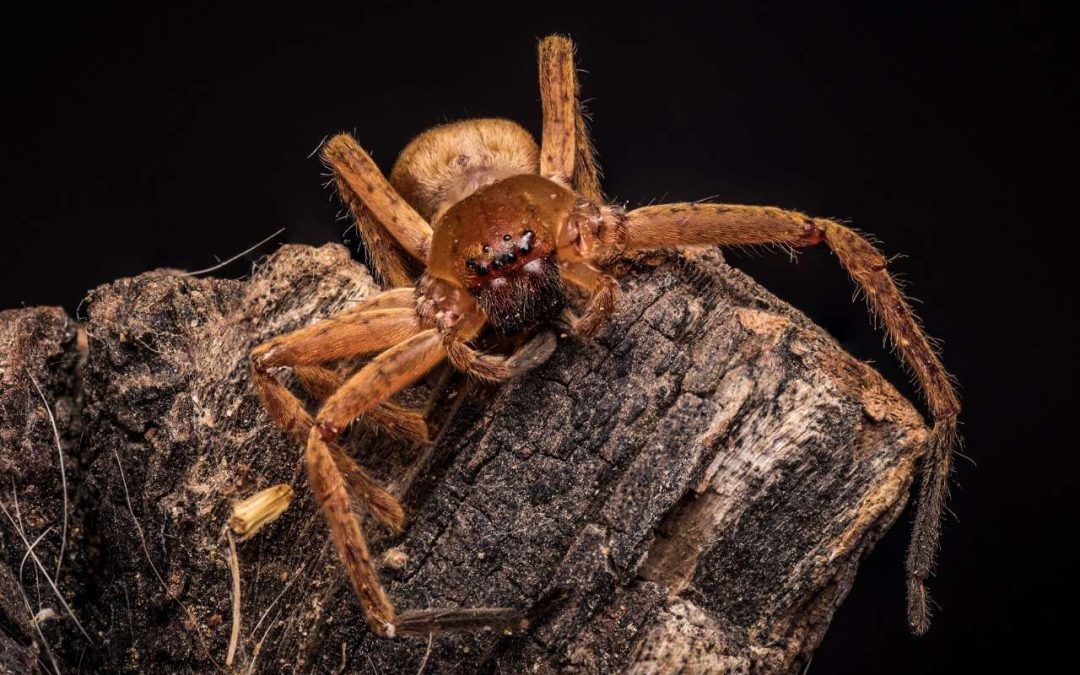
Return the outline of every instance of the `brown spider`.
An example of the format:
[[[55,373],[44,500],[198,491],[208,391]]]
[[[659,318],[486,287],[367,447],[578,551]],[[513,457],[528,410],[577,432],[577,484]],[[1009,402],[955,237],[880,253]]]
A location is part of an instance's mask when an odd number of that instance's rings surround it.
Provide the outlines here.
[[[606,262],[633,251],[688,245],[780,244],[797,248],[825,242],[861,288],[901,357],[920,384],[935,422],[922,471],[920,499],[907,563],[910,627],[919,634],[929,627],[926,587],[937,547],[960,403],[950,379],[913,312],[886,269],[886,258],[861,235],[836,222],[774,207],[703,203],[662,204],[627,211],[604,200],[578,91],[571,40],[551,35],[539,43],[539,69],[544,131],[540,148],[526,130],[505,119],[473,119],[440,126],[420,134],[402,151],[387,180],[354,138],[343,134],[330,139],[321,151],[370,255],[375,272],[391,289],[321,322],[267,342],[252,352],[252,375],[264,405],[275,422],[305,445],[310,484],[329,522],[334,541],[373,632],[386,636],[494,626],[521,627],[534,613],[508,609],[423,610],[397,614],[381,584],[352,506],[362,503],[377,521],[399,531],[406,520],[398,500],[378,486],[335,442],[343,431],[363,414],[367,422],[408,438],[427,438],[421,415],[388,400],[446,359],[458,370],[493,383],[517,376],[548,357],[555,346],[550,333],[540,333],[507,356],[482,353],[470,346],[488,325],[501,334],[520,334],[561,319],[580,336],[592,336],[613,313],[619,283],[603,271]],[[273,373],[290,368],[304,387],[325,401],[314,418]],[[344,381],[323,363],[381,352]],[[564,308],[567,283],[590,296],[578,315]],[[415,267],[426,267],[416,280]]]

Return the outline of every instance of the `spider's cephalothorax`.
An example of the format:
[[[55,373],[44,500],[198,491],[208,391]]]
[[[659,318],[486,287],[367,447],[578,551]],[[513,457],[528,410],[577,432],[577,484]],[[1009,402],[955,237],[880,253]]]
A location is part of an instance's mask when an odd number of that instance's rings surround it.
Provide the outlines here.
[[[355,221],[377,275],[390,289],[322,322],[265,343],[252,353],[252,376],[271,419],[305,445],[309,480],[329,523],[333,539],[372,630],[386,636],[493,627],[525,629],[536,612],[502,608],[396,612],[383,589],[353,509],[359,503],[378,521],[395,530],[404,527],[404,514],[396,498],[384,491],[336,443],[338,436],[357,418],[406,439],[427,440],[427,429],[421,414],[393,403],[390,398],[444,361],[477,378],[495,382],[512,378],[548,358],[555,344],[549,332],[540,331],[507,356],[481,353],[472,346],[487,325],[505,333],[526,331],[560,317],[580,336],[589,337],[607,322],[617,300],[618,282],[604,270],[604,263],[628,251],[687,245],[779,244],[794,247],[826,243],[863,291],[903,361],[911,368],[925,395],[934,423],[924,462],[920,499],[908,561],[909,624],[916,633],[928,628],[929,605],[924,584],[935,558],[960,403],[940,359],[886,268],[886,258],[861,235],[837,222],[772,207],[706,203],[661,204],[625,211],[604,201],[578,94],[571,41],[558,35],[541,40],[539,52],[544,135],[540,147],[522,127],[505,120],[472,120],[439,126],[420,135],[405,148],[387,179],[352,137],[340,134],[325,144],[322,154]],[[274,375],[286,367],[323,404],[315,416]],[[373,353],[378,354],[345,380],[323,364]],[[565,308],[564,286],[573,286],[590,298],[577,311]]]
[[[524,174],[503,179],[477,191],[451,206],[434,226],[430,257],[435,264],[430,265],[428,273],[464,286],[475,299],[490,324],[501,332],[518,332],[556,318],[564,307],[564,293],[555,246],[558,231],[567,219],[575,200],[574,193],[538,175]]]

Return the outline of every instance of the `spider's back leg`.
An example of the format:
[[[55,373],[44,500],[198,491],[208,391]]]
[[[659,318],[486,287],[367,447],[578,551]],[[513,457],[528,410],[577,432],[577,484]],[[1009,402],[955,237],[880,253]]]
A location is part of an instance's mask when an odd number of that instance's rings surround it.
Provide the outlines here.
[[[538,46],[539,79],[543,114],[543,131],[540,174],[571,188],[577,193],[590,200],[601,201],[603,197],[600,181],[601,174],[588,128],[588,116],[580,99],[580,89],[574,58],[575,46],[569,38],[561,35],[550,35],[541,40]]]

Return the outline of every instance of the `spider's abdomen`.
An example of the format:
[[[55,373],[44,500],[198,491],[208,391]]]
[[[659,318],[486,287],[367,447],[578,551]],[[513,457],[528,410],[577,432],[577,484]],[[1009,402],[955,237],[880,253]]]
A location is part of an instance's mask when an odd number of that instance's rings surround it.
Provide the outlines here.
[[[554,317],[563,307],[563,292],[555,252],[556,234],[568,216],[576,198],[572,192],[538,175],[526,174],[504,179],[478,191],[450,207],[435,225],[429,258],[429,273],[465,288],[474,296],[492,324],[504,332],[513,332]]]
[[[413,139],[400,154],[389,176],[394,188],[429,222],[435,222],[455,203],[488,185],[511,176],[539,172],[539,148],[530,134],[518,124],[506,119],[469,119],[439,126],[428,130]]]

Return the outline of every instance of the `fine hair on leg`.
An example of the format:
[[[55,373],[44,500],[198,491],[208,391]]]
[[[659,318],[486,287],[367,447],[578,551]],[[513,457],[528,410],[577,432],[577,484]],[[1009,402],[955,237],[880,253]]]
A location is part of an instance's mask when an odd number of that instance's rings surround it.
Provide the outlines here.
[[[550,160],[542,167],[541,175],[566,177],[575,192],[591,201],[602,201],[601,174],[596,157],[596,151],[589,132],[588,117],[580,98],[580,85],[575,64],[576,47],[568,36],[550,35],[541,40],[538,47],[539,78],[544,116],[544,139]]]
[[[376,276],[387,286],[405,286],[410,284],[420,264],[426,261],[427,251],[432,233],[430,225],[402,198],[381,173],[371,158],[353,138],[346,134],[339,134],[328,140],[322,148],[321,157],[333,175],[342,201],[353,215],[358,235],[362,239]]]

